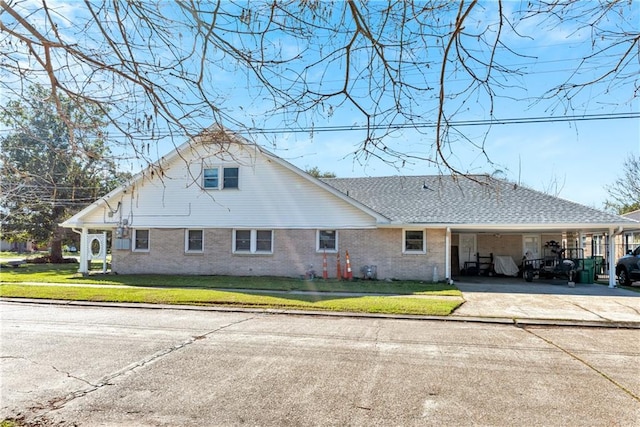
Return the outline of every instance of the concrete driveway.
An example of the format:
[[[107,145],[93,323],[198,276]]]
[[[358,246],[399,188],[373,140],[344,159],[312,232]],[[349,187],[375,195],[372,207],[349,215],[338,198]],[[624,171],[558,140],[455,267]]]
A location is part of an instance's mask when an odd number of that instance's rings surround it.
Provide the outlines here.
[[[612,289],[605,285],[597,284],[578,284],[570,288],[565,280],[537,281],[528,283],[521,279],[476,277],[462,277],[454,283],[462,292],[466,302],[454,313],[454,317],[471,317],[516,319],[529,322],[554,320],[562,322],[567,321],[609,323],[623,325],[628,322],[640,325],[640,292],[618,288]]]

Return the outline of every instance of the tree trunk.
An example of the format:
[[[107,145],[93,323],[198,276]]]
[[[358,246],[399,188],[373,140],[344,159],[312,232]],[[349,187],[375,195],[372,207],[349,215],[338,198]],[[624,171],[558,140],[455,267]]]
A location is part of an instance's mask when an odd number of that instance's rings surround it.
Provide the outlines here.
[[[64,231],[57,227],[56,231],[54,232],[50,242],[50,263],[63,263],[64,259],[62,253],[62,236],[64,235]]]

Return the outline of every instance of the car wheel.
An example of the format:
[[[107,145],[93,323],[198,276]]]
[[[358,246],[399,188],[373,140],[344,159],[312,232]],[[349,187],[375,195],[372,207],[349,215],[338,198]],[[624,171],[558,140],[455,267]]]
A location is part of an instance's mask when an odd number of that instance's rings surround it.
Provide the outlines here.
[[[525,270],[524,273],[524,277],[526,282],[531,282],[533,281],[534,273],[532,270]]]
[[[629,279],[627,271],[624,268],[619,271],[618,276],[618,281],[621,286],[629,286],[631,283],[630,279]]]

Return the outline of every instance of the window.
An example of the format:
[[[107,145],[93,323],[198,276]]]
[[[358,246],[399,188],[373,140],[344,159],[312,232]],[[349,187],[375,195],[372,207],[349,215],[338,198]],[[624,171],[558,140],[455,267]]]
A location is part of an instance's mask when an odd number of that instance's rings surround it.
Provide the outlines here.
[[[602,235],[594,235],[592,238],[592,255],[598,255],[602,256],[605,251],[604,246],[604,240]]]
[[[149,251],[149,230],[143,230],[135,229],[133,238],[134,244],[133,251]]]
[[[273,253],[273,230],[234,230],[233,245],[233,253]]]
[[[185,252],[203,252],[204,245],[203,244],[203,230],[186,230],[185,237],[186,241],[185,244]]]
[[[426,253],[425,234],[424,230],[404,230],[404,234],[403,238],[404,242],[403,248],[405,253]]]
[[[333,252],[337,251],[338,247],[337,242],[337,231],[333,230],[318,230],[317,237],[317,251],[328,251]]]
[[[203,188],[210,188],[217,189],[219,185],[218,172],[218,168],[213,168],[209,169],[204,169],[203,176],[204,176],[203,181]]]
[[[256,233],[256,252],[272,252],[272,232],[269,230],[257,230]]]
[[[225,167],[223,168],[217,167],[211,168],[203,168],[203,187],[206,189],[239,189],[239,167]],[[220,179],[220,169],[222,169],[222,179]]]
[[[251,230],[236,230],[235,241],[235,252],[244,251],[251,251]]]
[[[239,182],[239,169],[236,167],[232,168],[224,168],[223,173],[223,188],[233,188],[237,189]]]

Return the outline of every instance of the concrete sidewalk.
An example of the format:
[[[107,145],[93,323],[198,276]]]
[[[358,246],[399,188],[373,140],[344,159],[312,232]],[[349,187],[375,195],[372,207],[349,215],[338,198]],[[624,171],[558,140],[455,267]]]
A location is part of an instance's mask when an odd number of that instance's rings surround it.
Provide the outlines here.
[[[606,285],[594,284],[578,284],[570,288],[565,281],[556,281],[527,283],[520,279],[488,279],[462,278],[456,285],[463,293],[465,303],[454,312],[453,317],[509,318],[529,323],[535,322],[564,324],[569,322],[586,324],[590,323],[628,325],[640,326],[640,293],[620,288],[610,288]]]

